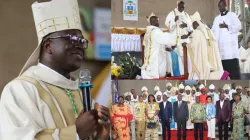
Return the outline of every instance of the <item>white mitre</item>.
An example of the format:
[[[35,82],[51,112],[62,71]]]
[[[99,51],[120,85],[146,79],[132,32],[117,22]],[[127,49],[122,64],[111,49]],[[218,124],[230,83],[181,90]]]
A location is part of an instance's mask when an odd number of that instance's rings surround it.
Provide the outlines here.
[[[202,83],[199,87],[200,90],[205,87]]]
[[[215,88],[215,87],[212,83],[209,87],[209,89],[210,89],[214,90]]]
[[[147,87],[143,86],[141,89],[142,93],[144,91],[148,91]]]
[[[177,87],[180,89],[185,89],[184,85],[182,84],[181,84]]]
[[[154,89],[154,91],[159,91],[160,90],[159,86],[155,86]]]
[[[166,87],[170,87],[168,86],[172,87],[172,85],[169,81],[166,85]]]
[[[147,21],[150,25],[150,18],[153,16],[157,16],[152,12],[150,16],[146,17],[147,19]]]
[[[229,84],[225,84],[223,87],[223,90],[230,90],[231,88]]]
[[[26,70],[30,67],[37,64],[38,62],[39,57],[40,53],[40,44],[43,38],[44,37],[49,34],[57,31],[61,31],[71,29],[78,29],[82,31],[82,27],[80,19],[79,9],[77,0],[53,0],[49,2],[44,2],[40,3],[36,2],[32,4],[32,8],[35,25],[36,30],[38,38],[38,45],[34,52],[31,55],[22,69],[20,75]]]
[[[242,90],[242,88],[239,84],[238,86],[237,84],[236,89],[238,89]]]
[[[191,88],[190,86],[186,86],[185,89],[185,90],[189,90],[190,92]]]
[[[194,14],[190,16],[192,23],[196,21],[199,22],[197,21],[201,21],[201,18],[199,13],[197,12],[194,13]]]

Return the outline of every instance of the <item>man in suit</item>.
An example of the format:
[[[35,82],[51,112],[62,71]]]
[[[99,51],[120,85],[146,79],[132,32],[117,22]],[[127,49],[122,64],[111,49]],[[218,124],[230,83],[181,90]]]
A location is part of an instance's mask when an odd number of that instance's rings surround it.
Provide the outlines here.
[[[224,128],[224,140],[228,140],[228,124],[231,118],[231,105],[229,100],[225,100],[225,96],[224,93],[221,93],[220,96],[220,100],[216,102],[216,123],[218,124],[219,132],[219,140],[222,140],[222,125]]]
[[[163,102],[162,102],[159,104],[160,108],[159,116],[162,126],[162,136],[163,140],[166,140],[166,127],[168,131],[168,140],[169,140],[171,139],[171,135],[170,124],[172,120],[171,121],[172,115],[172,103],[166,100],[171,96],[169,95],[165,92],[163,95]]]
[[[182,96],[180,93],[178,96],[178,101],[175,102],[173,106],[174,108],[174,118],[176,123],[177,121],[177,128],[178,140],[181,140],[181,128],[183,131],[183,140],[186,140],[186,121],[188,121],[189,117],[189,112],[187,103],[188,102],[182,101]]]

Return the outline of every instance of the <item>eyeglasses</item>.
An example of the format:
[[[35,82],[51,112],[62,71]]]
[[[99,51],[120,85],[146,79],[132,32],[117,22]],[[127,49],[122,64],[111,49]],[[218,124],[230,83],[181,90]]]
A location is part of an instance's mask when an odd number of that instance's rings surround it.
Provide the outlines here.
[[[64,38],[68,38],[70,42],[73,46],[81,46],[85,49],[89,48],[88,47],[88,40],[80,37],[78,37],[74,35],[67,34],[67,35],[58,36],[47,38],[50,39]]]

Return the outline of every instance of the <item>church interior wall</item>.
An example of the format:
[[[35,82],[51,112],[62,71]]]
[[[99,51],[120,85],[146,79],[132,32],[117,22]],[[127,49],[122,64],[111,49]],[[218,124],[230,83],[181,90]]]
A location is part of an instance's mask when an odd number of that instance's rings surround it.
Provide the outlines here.
[[[124,21],[123,18],[123,0],[112,0],[111,4],[112,8],[112,26],[115,27],[127,27],[142,28],[147,26],[148,24],[146,20],[146,16],[148,16],[153,12],[159,17],[160,21],[160,26],[161,28],[165,28],[165,19],[169,12],[170,13],[177,5],[176,0],[138,0],[138,21]],[[213,21],[215,17],[219,12],[217,6],[218,0],[182,0],[186,3],[185,7],[186,5],[185,11],[190,15],[191,15],[197,11],[200,13],[202,19],[208,26],[212,26]]]

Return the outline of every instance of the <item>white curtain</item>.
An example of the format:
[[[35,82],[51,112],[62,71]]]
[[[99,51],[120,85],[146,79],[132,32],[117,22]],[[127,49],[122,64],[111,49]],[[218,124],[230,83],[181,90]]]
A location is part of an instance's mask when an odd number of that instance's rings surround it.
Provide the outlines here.
[[[131,51],[140,52],[141,50],[141,44],[140,35],[138,35],[132,34],[134,35],[126,34],[112,34],[111,37],[111,47],[112,45],[111,50],[113,52],[127,52]]]

